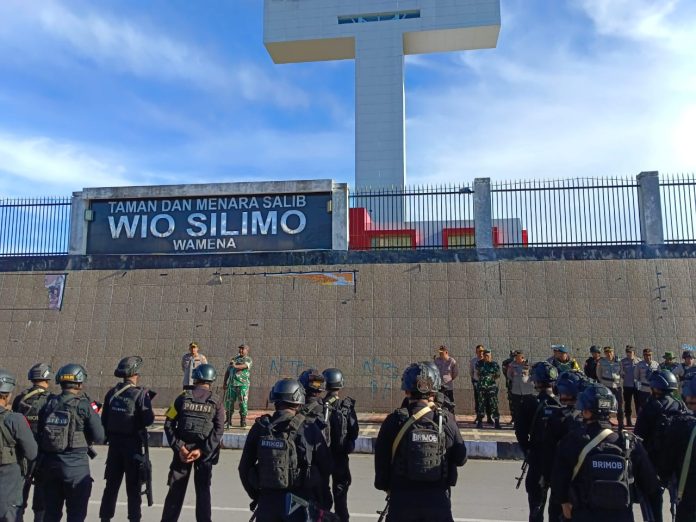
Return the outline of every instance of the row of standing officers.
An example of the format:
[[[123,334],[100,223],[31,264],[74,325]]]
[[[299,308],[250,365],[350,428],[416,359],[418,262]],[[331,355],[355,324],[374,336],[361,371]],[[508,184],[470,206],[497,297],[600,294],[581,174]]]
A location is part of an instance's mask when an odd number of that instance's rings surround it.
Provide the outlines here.
[[[646,520],[661,521],[662,487],[674,492],[677,522],[694,522],[696,515],[696,469],[693,465],[696,420],[682,402],[670,397],[677,387],[676,377],[668,371],[654,372],[650,382],[652,395],[635,424],[637,436],[612,430],[609,417],[617,412],[617,400],[611,391],[573,371],[561,375],[546,361],[531,368],[538,396],[525,399],[515,431],[527,456],[528,472],[526,483],[532,521],[541,521],[548,493],[550,520],[632,521],[632,503],[641,498]],[[55,374],[62,393],[47,394],[50,370],[45,364],[32,367],[29,376],[34,385],[15,399],[13,407],[27,418],[8,411],[10,396],[16,384],[12,375],[0,370],[0,424],[2,464],[0,468],[0,521],[15,521],[20,516],[23,486],[28,497],[29,476],[35,485],[33,504],[35,520],[58,521],[65,507],[68,521],[85,521],[92,482],[89,467],[90,446],[109,440],[105,486],[99,515],[102,521],[112,520],[118,491],[125,474],[129,521],[140,521],[141,486],[150,481],[146,429],[154,420],[151,403],[152,393],[137,384],[142,358],[129,356],[120,362],[114,374],[124,380],[107,393],[101,417],[95,412],[100,407],[81,390],[87,374],[81,365],[67,364]],[[348,520],[347,493],[351,481],[348,458],[354,447],[358,431],[353,399],[339,396],[344,377],[336,368],[320,372],[309,369],[297,379],[282,379],[273,386],[269,397],[275,406],[275,414],[261,416],[250,430],[239,466],[240,479],[251,500],[255,519],[262,522],[289,520]],[[452,522],[450,491],[457,481],[457,468],[466,462],[466,449],[453,415],[447,410],[447,398],[439,394],[440,375],[432,361],[411,364],[401,376],[405,402],[382,423],[375,446],[375,487],[387,493],[386,521]],[[213,366],[203,365],[195,369],[194,388],[183,392],[166,412],[165,430],[173,452],[162,521],[178,520],[189,476],[193,473],[196,490],[196,520],[211,521],[210,480],[218,459],[224,424],[224,408],[210,388],[216,377]],[[696,379],[685,382],[682,392],[687,406],[696,411]]]

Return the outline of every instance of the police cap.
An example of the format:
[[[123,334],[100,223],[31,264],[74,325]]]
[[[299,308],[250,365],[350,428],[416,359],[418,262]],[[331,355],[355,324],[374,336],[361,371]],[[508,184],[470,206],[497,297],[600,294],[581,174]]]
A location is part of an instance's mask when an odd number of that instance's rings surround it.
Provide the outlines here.
[[[139,370],[142,365],[143,361],[142,357],[136,356],[130,356],[122,359],[119,363],[117,367],[114,372],[114,376],[120,378],[126,378],[134,376],[139,374]]]
[[[192,378],[194,382],[204,382],[211,383],[216,380],[217,374],[215,368],[210,364],[202,364],[194,369],[192,373]]]
[[[610,390],[604,386],[599,384],[594,384],[589,386],[579,395],[575,406],[577,410],[582,411],[588,410],[597,416],[605,417],[612,413],[618,412],[618,402],[616,398]]]
[[[11,393],[14,389],[16,384],[16,380],[14,376],[4,369],[0,369],[0,393],[7,394]]]
[[[33,381],[46,381],[50,380],[51,376],[51,366],[45,363],[38,363],[32,366],[28,372],[28,380]]]
[[[592,345],[590,348],[590,352],[593,353],[601,353],[601,351],[599,347],[595,345]]]
[[[325,388],[325,376],[316,369],[311,368],[302,372],[298,378],[299,383],[303,386],[306,392],[322,392]]]
[[[321,373],[324,377],[327,390],[338,390],[344,387],[344,379],[341,370],[334,368],[327,368]]]
[[[682,357],[683,359],[690,358],[694,358],[693,352],[689,350],[687,350],[683,352]]]
[[[282,402],[297,405],[305,404],[305,393],[303,387],[296,379],[285,378],[276,382],[269,394],[269,403]]]
[[[668,370],[662,370],[652,371],[649,380],[649,384],[652,389],[666,392],[675,391],[678,387],[678,382],[676,376]]]
[[[69,363],[60,368],[56,373],[55,382],[63,387],[71,387],[85,382],[87,378],[87,373],[84,367],[75,363]]]

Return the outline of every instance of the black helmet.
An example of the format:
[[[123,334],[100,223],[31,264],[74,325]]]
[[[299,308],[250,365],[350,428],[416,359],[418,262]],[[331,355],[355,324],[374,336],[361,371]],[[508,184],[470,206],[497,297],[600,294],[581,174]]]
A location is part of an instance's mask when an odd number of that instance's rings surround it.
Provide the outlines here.
[[[558,372],[556,368],[547,361],[538,362],[533,365],[531,369],[531,378],[535,384],[548,385],[552,385],[558,378]]]
[[[595,415],[605,417],[612,413],[618,412],[618,401],[611,391],[606,387],[599,384],[594,384],[589,386],[578,396],[575,408],[580,411],[589,410]]]
[[[127,378],[139,374],[139,370],[143,362],[142,358],[138,356],[130,356],[122,359],[119,363],[117,367],[114,372],[114,376],[120,378]]]
[[[217,376],[215,368],[210,364],[202,364],[194,369],[192,373],[192,380],[195,382],[206,382],[211,383],[215,381]]]
[[[653,389],[665,392],[673,391],[678,389],[678,382],[676,376],[668,370],[658,370],[652,372],[649,379],[649,386]]]
[[[584,380],[579,374],[579,372],[573,371],[567,371],[562,373],[561,373],[554,385],[554,392],[559,395],[566,395],[575,397],[582,391],[581,387]]]
[[[683,398],[690,397],[696,397],[696,377],[692,377],[683,381],[682,388],[682,394]]]
[[[433,360],[427,360],[421,362],[430,368],[434,377],[435,381],[434,385],[437,392],[442,388],[442,380],[440,372],[436,364]]]
[[[75,363],[69,363],[59,369],[55,376],[55,382],[60,385],[66,387],[76,384],[81,384],[85,382],[87,378],[87,373],[84,367]]]
[[[33,381],[46,381],[50,380],[51,376],[51,366],[47,364],[43,363],[38,363],[31,367],[28,373],[28,380]]]
[[[439,373],[428,363],[422,362],[420,363],[413,363],[407,367],[402,376],[402,382],[401,389],[410,392],[413,397],[419,398],[438,391],[441,383]]]
[[[322,374],[324,377],[327,390],[338,390],[344,387],[344,380],[342,372],[336,368],[328,368],[323,371]]]
[[[14,389],[16,384],[16,380],[14,376],[4,369],[0,369],[0,393],[7,394],[11,393]]]
[[[303,387],[297,379],[285,378],[276,382],[269,394],[269,402],[282,402],[297,405],[305,404],[305,393]]]
[[[324,375],[314,368],[310,368],[302,372],[298,378],[299,383],[302,385],[307,393],[314,392],[314,393],[324,391],[325,379]]]

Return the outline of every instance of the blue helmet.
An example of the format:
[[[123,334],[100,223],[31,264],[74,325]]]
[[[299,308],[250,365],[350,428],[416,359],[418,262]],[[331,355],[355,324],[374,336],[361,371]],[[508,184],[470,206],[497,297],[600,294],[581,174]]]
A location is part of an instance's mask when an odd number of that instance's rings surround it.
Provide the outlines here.
[[[558,370],[546,360],[542,362],[538,362],[533,365],[531,369],[531,377],[535,384],[550,386],[558,379]]]
[[[678,382],[676,376],[671,371],[662,369],[664,370],[653,371],[649,378],[649,386],[653,389],[665,392],[670,392],[678,389]]]
[[[402,382],[401,389],[409,392],[414,397],[418,398],[426,396],[439,390],[441,379],[438,371],[435,370],[431,364],[420,362],[422,363],[413,363],[407,367],[402,376]]]
[[[559,376],[554,386],[554,392],[559,395],[566,395],[576,397],[584,389],[583,382],[584,380],[577,371],[566,371]]]
[[[618,401],[612,392],[604,386],[599,384],[594,384],[589,386],[578,396],[575,408],[580,411],[589,410],[595,415],[601,417],[607,417],[612,413],[618,412]]]

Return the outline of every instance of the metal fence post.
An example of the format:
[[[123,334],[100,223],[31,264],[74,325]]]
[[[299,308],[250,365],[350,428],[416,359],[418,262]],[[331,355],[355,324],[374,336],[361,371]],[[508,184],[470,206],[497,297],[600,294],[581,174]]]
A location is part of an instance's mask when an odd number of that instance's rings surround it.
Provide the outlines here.
[[[86,200],[82,198],[82,192],[74,192],[71,201],[70,225],[68,251],[69,255],[84,255],[86,252],[86,224],[85,220]]]
[[[486,249],[493,248],[492,233],[492,220],[491,197],[490,178],[475,178],[474,183],[474,215],[475,237],[476,247]]]
[[[637,180],[639,185],[638,190],[638,199],[641,239],[644,244],[649,245],[659,245],[664,244],[663,225],[663,217],[659,181],[659,174],[656,170],[638,173]]]

